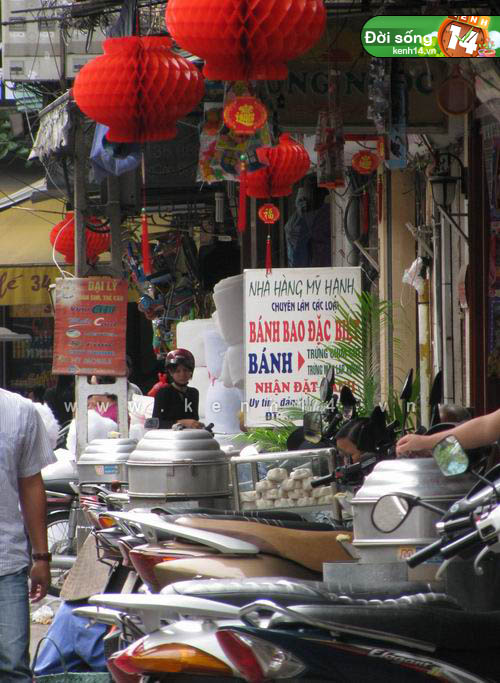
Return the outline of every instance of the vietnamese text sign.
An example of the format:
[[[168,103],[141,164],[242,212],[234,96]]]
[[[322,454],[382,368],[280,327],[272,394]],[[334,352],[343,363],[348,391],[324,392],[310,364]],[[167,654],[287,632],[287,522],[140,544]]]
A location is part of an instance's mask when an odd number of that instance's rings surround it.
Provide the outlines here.
[[[96,375],[124,376],[126,371],[125,356],[125,347],[128,288],[127,281],[106,277],[56,279],[56,291],[53,374]]]
[[[259,426],[279,418],[284,408],[296,406],[306,410],[315,408],[307,394],[318,396],[320,383],[333,360],[325,345],[334,348],[336,341],[345,340],[345,331],[336,315],[337,306],[344,301],[348,306],[357,303],[357,295],[361,290],[361,270],[357,268],[306,268],[302,269],[274,269],[267,277],[265,269],[248,270],[244,271],[245,337],[245,352],[246,426]]]

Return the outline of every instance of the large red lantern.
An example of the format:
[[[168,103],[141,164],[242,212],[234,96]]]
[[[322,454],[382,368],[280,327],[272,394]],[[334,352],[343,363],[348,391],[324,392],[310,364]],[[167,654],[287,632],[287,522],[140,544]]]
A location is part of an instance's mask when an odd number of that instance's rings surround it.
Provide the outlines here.
[[[304,146],[294,140],[289,134],[285,133],[280,136],[278,145],[271,147],[262,147],[257,149],[257,155],[260,161],[268,165],[256,171],[246,173],[246,194],[251,197],[260,198],[286,196],[292,193],[293,185],[301,179],[307,172],[310,166],[310,158]]]
[[[166,23],[170,34],[180,46],[205,60],[204,75],[209,80],[282,80],[287,78],[288,72],[286,62],[304,53],[318,41],[324,31],[326,20],[326,12],[323,0],[169,0],[166,9]]]
[[[108,38],[103,44],[105,54],[90,61],[78,72],[73,87],[73,96],[79,107],[90,118],[109,127],[106,137],[113,142],[138,142],[166,140],[176,135],[175,121],[188,113],[202,100],[204,92],[203,78],[200,71],[189,61],[171,51],[172,40],[161,36],[130,36],[118,38]]]
[[[75,230],[74,217],[74,213],[71,211],[66,213],[65,218],[55,225],[50,234],[50,241],[53,246],[55,245],[55,250],[65,256],[66,263],[70,264],[74,262],[74,258],[75,240],[74,236]],[[102,232],[97,230],[98,227],[101,223],[96,219],[90,219],[89,223],[96,226],[96,231],[86,227],[86,258],[89,263],[94,263],[97,259],[98,255],[109,250],[110,242],[110,231]]]

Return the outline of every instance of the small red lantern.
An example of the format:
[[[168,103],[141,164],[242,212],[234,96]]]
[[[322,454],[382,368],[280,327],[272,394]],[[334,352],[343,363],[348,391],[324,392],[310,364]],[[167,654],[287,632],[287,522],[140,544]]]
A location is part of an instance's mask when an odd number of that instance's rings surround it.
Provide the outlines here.
[[[326,12],[323,0],[232,0],[169,0],[166,9],[166,22],[169,33],[180,46],[205,60],[204,75],[209,80],[285,80],[288,73],[286,62],[304,53],[318,41],[324,30],[326,22]]]
[[[74,238],[75,227],[74,222],[74,213],[71,211],[66,213],[65,218],[54,226],[50,234],[50,242],[54,246],[56,251],[65,256],[66,263],[71,264],[74,262],[74,251],[75,247]],[[86,255],[88,263],[94,263],[97,259],[98,255],[109,250],[110,242],[110,231],[102,232],[93,230],[86,228]],[[96,230],[101,224],[97,219],[91,218],[88,222],[96,226]]]
[[[197,67],[187,60],[171,51],[172,40],[162,36],[128,36],[106,39],[103,44],[105,54],[90,61],[78,72],[73,87],[73,96],[79,107],[90,118],[109,127],[107,139],[114,142],[138,142],[166,140],[176,136],[175,121],[188,113],[202,100],[204,92],[203,78]]]
[[[267,119],[267,110],[261,101],[254,97],[250,96],[241,96],[233,99],[224,109],[224,121],[227,127],[231,129],[236,135],[252,135],[259,129],[263,127]]]
[[[279,220],[280,216],[280,212],[278,208],[274,204],[268,203],[263,205],[259,208],[258,215],[261,221],[266,224],[273,224]]]
[[[280,211],[273,203],[266,203],[259,208],[258,215],[262,222],[268,226],[268,230],[266,240],[265,265],[266,269],[266,276],[272,272],[272,252],[271,239],[270,226],[278,221],[280,217]]]
[[[294,183],[298,182],[307,172],[310,166],[310,158],[304,146],[294,140],[289,134],[285,133],[280,136],[278,145],[271,147],[262,147],[257,149],[257,155],[260,162],[269,165],[256,171],[246,173],[246,194],[251,197],[260,198],[286,196],[292,193]]]
[[[352,167],[359,173],[363,175],[369,175],[377,169],[380,161],[379,157],[374,153],[368,150],[361,150],[352,156]]]

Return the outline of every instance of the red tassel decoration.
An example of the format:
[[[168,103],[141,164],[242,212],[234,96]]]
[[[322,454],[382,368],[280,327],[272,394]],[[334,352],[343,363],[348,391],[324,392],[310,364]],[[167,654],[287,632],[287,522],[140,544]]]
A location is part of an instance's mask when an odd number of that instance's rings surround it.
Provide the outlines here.
[[[151,275],[152,270],[150,249],[149,240],[148,226],[147,215],[144,208],[141,213],[141,221],[142,227],[141,240],[142,252],[143,266],[143,270],[145,275]]]
[[[271,239],[271,235],[268,231],[266,242],[265,266],[266,270],[266,275],[272,274],[272,262]]]
[[[238,222],[237,226],[238,232],[243,233],[246,229],[247,224],[246,205],[246,197],[247,173],[244,167],[240,174],[239,206],[238,217]]]

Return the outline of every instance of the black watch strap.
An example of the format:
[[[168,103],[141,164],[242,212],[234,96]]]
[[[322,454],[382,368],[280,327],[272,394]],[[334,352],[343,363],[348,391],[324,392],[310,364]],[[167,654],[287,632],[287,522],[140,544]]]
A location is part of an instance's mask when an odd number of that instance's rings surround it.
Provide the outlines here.
[[[52,560],[52,553],[48,552],[44,553],[33,553],[31,558],[35,561],[44,561],[51,562]]]

